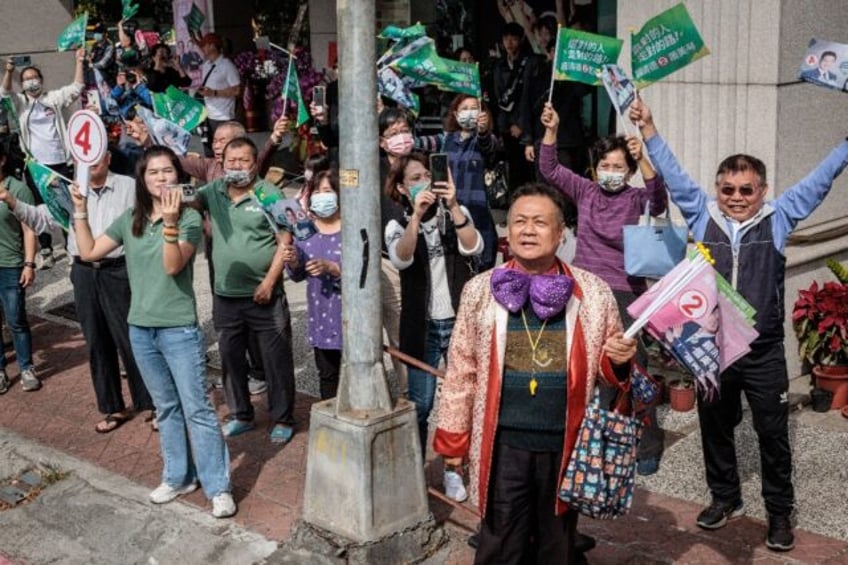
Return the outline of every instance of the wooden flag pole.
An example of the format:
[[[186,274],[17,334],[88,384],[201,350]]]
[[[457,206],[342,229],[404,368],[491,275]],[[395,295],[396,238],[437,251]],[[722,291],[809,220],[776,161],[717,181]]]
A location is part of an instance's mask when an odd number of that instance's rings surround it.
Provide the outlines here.
[[[557,69],[557,61],[559,54],[559,50],[561,31],[562,25],[558,23],[557,31],[557,35],[555,44],[555,48],[554,57],[552,65],[552,71],[548,98],[547,102],[551,104],[554,85]]]

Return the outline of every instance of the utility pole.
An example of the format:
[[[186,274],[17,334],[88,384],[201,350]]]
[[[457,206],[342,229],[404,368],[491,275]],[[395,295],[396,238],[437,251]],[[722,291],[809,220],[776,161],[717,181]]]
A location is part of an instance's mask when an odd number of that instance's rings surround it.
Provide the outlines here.
[[[436,526],[429,511],[414,405],[404,398],[392,403],[383,366],[380,265],[382,241],[377,117],[375,4],[373,0],[337,0],[339,59],[339,99],[340,175],[342,227],[342,312],[344,345],[338,397],[312,405],[303,516],[294,533],[293,544],[324,553],[344,553],[351,562],[414,562],[431,553],[445,540],[444,532]],[[333,538],[333,548],[327,548],[327,538]]]

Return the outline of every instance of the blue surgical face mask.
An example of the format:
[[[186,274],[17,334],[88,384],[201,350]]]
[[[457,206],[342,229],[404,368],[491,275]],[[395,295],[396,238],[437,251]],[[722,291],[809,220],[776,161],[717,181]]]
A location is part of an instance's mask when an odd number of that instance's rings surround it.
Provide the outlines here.
[[[408,187],[409,195],[409,199],[414,207],[417,195],[423,191],[430,189],[431,181],[425,181]]]
[[[250,170],[241,170],[225,169],[223,178],[227,184],[237,187],[244,187],[250,184],[252,177]]]
[[[99,33],[94,33],[93,36],[94,40],[97,42],[101,41],[103,38],[103,34]]]
[[[324,192],[320,193],[313,193],[310,199],[310,210],[321,218],[328,218],[334,215],[338,209],[338,200],[335,192]]]

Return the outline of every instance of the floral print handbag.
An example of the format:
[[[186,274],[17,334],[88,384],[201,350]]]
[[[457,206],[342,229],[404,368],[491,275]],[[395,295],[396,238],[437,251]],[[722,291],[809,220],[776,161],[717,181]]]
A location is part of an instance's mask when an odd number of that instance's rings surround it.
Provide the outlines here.
[[[626,514],[631,507],[635,480],[636,452],[641,430],[637,419],[616,411],[601,408],[597,386],[593,399],[587,406],[585,415],[578,433],[577,440],[560,484],[559,498],[580,513],[596,519],[610,519]]]

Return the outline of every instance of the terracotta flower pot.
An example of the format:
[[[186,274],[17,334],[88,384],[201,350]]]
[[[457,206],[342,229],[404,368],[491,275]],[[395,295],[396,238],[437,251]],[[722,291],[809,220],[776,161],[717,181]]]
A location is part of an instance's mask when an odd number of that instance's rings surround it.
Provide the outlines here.
[[[695,388],[691,382],[677,380],[668,383],[669,398],[671,409],[680,412],[687,412],[692,410],[695,405]]]
[[[813,369],[813,374],[816,380],[816,387],[827,390],[833,393],[833,397],[830,410],[840,409],[844,406],[848,405],[848,366],[842,365],[838,366],[815,366]]]

